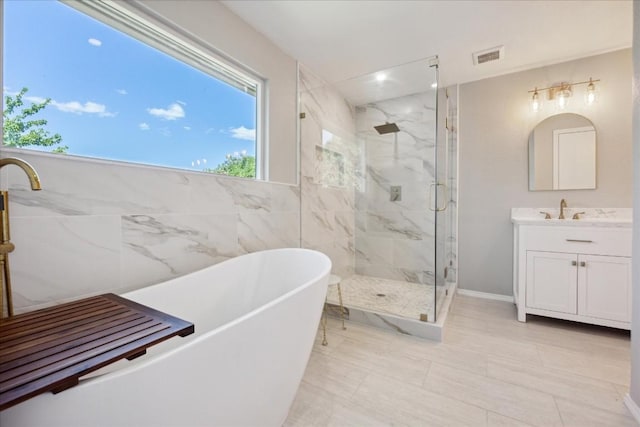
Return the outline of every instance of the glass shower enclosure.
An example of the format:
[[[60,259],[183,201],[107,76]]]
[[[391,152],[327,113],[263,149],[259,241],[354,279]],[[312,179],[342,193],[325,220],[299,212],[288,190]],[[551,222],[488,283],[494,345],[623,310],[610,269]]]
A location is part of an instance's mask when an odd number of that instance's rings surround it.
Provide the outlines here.
[[[406,332],[437,321],[451,284],[449,272],[455,270],[455,251],[452,247],[454,222],[452,197],[453,167],[452,135],[448,130],[450,105],[448,92],[438,88],[438,64],[433,57],[332,84],[326,84],[301,67],[300,74],[301,224],[301,246],[325,252],[333,261],[333,273],[340,276],[343,300],[350,317],[385,325]],[[328,303],[338,304],[337,289],[329,287]]]

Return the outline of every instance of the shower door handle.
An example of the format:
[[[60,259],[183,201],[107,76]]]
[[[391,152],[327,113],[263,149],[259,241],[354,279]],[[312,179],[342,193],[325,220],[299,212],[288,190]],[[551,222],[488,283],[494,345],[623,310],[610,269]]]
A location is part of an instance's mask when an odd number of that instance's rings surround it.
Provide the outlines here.
[[[429,198],[429,210],[436,212],[440,212],[447,209],[448,203],[446,196],[446,192],[447,188],[445,184],[442,184],[435,182],[430,185]],[[441,186],[443,189],[443,195],[444,203],[441,208],[437,206],[433,203],[434,187],[436,192],[439,186]],[[430,206],[434,206],[433,208]]]

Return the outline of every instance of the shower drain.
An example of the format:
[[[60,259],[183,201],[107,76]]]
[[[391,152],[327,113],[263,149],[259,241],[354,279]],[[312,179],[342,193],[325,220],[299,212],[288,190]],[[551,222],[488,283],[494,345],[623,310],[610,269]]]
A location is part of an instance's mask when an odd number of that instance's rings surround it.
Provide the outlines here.
[[[386,297],[386,294],[381,293],[377,293],[376,296],[379,297]]]

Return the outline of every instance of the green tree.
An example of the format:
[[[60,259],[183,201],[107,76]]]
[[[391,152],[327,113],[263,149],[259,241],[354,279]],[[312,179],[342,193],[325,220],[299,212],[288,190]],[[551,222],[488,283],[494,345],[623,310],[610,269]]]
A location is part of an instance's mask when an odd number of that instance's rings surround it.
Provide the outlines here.
[[[256,163],[254,156],[242,155],[228,155],[225,161],[212,169],[206,169],[203,171],[207,172],[232,176],[241,177],[255,178]]]
[[[62,138],[58,133],[52,135],[42,127],[47,126],[47,120],[43,119],[36,119],[30,120],[29,118],[35,115],[47,106],[51,101],[50,97],[39,103],[34,102],[31,106],[22,108],[24,104],[23,98],[29,89],[25,87],[14,97],[7,95],[5,99],[5,108],[3,112],[3,141],[5,146],[14,147],[25,147],[34,146],[51,147],[56,146],[52,151],[58,153],[66,153],[69,147],[60,145]],[[20,108],[20,112],[16,111]]]

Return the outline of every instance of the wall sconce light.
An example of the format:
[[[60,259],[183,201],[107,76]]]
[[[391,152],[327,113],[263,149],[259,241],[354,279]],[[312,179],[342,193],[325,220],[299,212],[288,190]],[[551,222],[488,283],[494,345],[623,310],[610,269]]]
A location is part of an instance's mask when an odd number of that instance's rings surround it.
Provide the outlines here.
[[[557,100],[558,108],[562,110],[565,109],[568,103],[569,99],[572,95],[572,84],[564,82],[556,86],[552,86],[552,87],[548,89],[548,96],[549,100]]]
[[[531,102],[531,107],[534,112],[538,112],[539,111],[541,107],[541,103],[539,98],[539,94],[537,88],[535,88],[533,94]]]
[[[595,101],[596,99],[595,86],[591,77],[589,83],[587,87],[585,100],[587,104],[588,105],[592,105]]]
[[[566,82],[555,84],[549,87],[538,89],[537,87],[527,92],[533,94],[531,100],[531,109],[535,112],[539,111],[542,105],[541,102],[539,92],[547,91],[547,98],[551,101],[556,101],[558,108],[562,110],[566,108],[570,98],[573,94],[573,87],[585,84],[587,85],[585,96],[585,104],[588,106],[593,104],[596,99],[596,93],[595,82],[599,82],[601,80],[589,78],[589,81],[575,82],[574,83]]]

